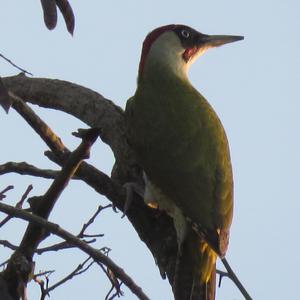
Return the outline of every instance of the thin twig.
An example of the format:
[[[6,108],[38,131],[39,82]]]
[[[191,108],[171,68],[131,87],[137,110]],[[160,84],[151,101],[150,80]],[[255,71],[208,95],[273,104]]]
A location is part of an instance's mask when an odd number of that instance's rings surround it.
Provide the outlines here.
[[[77,246],[77,247],[90,256],[97,262],[103,264],[109,268],[115,275],[118,278],[141,300],[149,300],[149,298],[142,290],[133,280],[133,279],[126,274],[123,269],[116,264],[108,257],[98,250],[93,248],[81,240],[77,237],[67,231],[63,229],[57,224],[48,221],[38,216],[28,212],[0,202],[0,211],[13,216],[17,218],[20,218],[43,227],[48,231]]]
[[[0,165],[0,175],[6,174],[9,173],[16,173],[22,175],[27,175],[44,178],[48,179],[52,179],[56,178],[59,173],[59,171],[52,170],[46,169],[41,169],[34,166],[25,162],[7,162],[7,163]],[[79,179],[75,177],[71,179]]]
[[[59,174],[52,183],[46,193],[42,196],[34,199],[32,197],[30,203],[34,213],[46,219],[47,219],[55,204],[59,197],[78,168],[83,159],[87,158],[89,154],[90,149],[92,145],[96,140],[98,135],[96,131],[91,130],[89,136],[82,140],[81,144],[77,148],[76,150],[71,153],[64,166]],[[21,242],[18,251],[28,257],[32,257],[37,247],[41,240],[45,238],[45,233],[42,227],[38,228],[36,225],[31,225],[29,224]]]
[[[18,66],[9,59],[4,56],[4,55],[0,53],[0,57],[1,57],[14,67],[21,71],[23,73],[33,76],[33,74]]]
[[[54,270],[50,270],[50,271],[39,272],[39,273],[34,275],[33,278],[33,280],[39,284],[41,292],[41,300],[43,300],[48,296],[50,297],[49,293],[47,293],[47,291],[49,283],[49,276],[55,272]],[[45,284],[44,280],[38,278],[44,276],[46,280],[46,287],[45,289]]]
[[[109,297],[112,292],[113,291],[115,287],[113,285],[110,290],[107,295],[106,294],[105,300],[112,300],[116,297],[119,297],[124,295],[124,293],[120,290],[118,291],[117,289],[116,292],[110,297]],[[123,283],[122,281],[119,285],[119,289]]]
[[[90,225],[94,222],[96,217],[98,216],[100,212],[112,206],[111,204],[104,206],[100,205],[92,216],[82,227],[82,228],[77,236],[79,238],[84,239],[85,242],[89,244],[96,242],[96,238],[105,236],[103,235],[105,234],[85,234],[85,232]],[[75,246],[65,241],[61,242],[53,245],[42,248],[37,249],[35,252],[40,255],[41,254],[45,252],[54,251],[58,251],[60,250],[74,248]],[[92,238],[91,240],[87,240],[83,238]]]
[[[43,271],[38,273],[34,275],[34,279],[35,278],[43,276],[48,276],[54,273],[56,271],[54,270],[50,270],[48,271]]]
[[[49,275],[45,275],[46,283],[46,289],[45,288],[45,284],[44,280],[40,279],[38,276],[34,276],[33,280],[40,286],[41,293],[41,297],[40,300],[43,300],[47,297],[45,296],[49,296],[45,291],[47,289],[49,281],[48,276]]]
[[[1,245],[12,250],[16,250],[18,247],[15,245],[14,245],[8,241],[6,240],[0,240],[0,245]]]
[[[95,238],[102,237],[105,235],[103,234],[83,234],[82,237],[85,238]]]
[[[22,208],[22,207],[24,203],[24,202],[28,196],[30,192],[33,188],[34,187],[30,184],[27,188],[23,195],[22,196],[19,202],[17,202],[16,207],[18,208]]]
[[[32,189],[33,188],[32,185],[29,185],[24,193],[21,198],[20,201],[16,203],[15,207],[20,208],[22,208],[23,204],[27,197],[29,193]],[[4,226],[12,217],[10,216],[6,216],[0,223],[0,228]]]
[[[123,294],[123,292],[119,289],[119,285],[120,287],[118,280],[117,283],[115,282],[109,272],[109,268],[105,268],[102,263],[98,262],[97,263],[102,270],[105,274],[111,283],[112,286],[107,295],[108,296],[114,288],[119,294]]]
[[[4,199],[6,197],[5,193],[10,190],[14,188],[14,186],[12,185],[7,186],[4,190],[3,189],[0,193],[0,201]]]
[[[8,263],[10,259],[7,259],[7,260],[3,262],[0,264],[0,268],[1,268],[8,264]]]
[[[62,242],[58,243],[53,245],[41,248],[39,248],[34,252],[36,253],[39,255],[41,255],[43,253],[53,251],[58,251],[68,249],[75,248],[77,247],[65,241]],[[85,243],[90,244],[94,243],[97,241],[94,237],[94,239],[88,240],[83,240]]]
[[[100,237],[104,235],[86,235],[85,232],[88,227],[94,222],[96,218],[102,210],[112,207],[112,205],[110,204],[103,207],[104,206],[99,205],[96,211],[93,215],[88,221],[88,222],[84,224],[79,234],[78,233],[78,237]]]
[[[221,259],[223,264],[225,267],[227,271],[228,275],[227,275],[234,283],[240,291],[246,300],[252,300],[252,298],[247,291],[233,271],[225,257],[224,259]]]
[[[92,257],[89,257],[80,264],[69,274],[62,279],[45,290],[46,293],[49,294],[49,292],[53,290],[66,282],[72,279],[72,278],[85,272],[94,264],[94,261],[92,261],[86,266],[85,266],[91,258]]]

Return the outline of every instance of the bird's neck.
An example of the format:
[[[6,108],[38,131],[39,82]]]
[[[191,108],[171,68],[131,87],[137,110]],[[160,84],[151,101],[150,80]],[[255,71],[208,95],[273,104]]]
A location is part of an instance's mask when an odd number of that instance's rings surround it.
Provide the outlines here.
[[[184,82],[188,83],[189,82],[187,74],[187,69],[180,63],[166,61],[162,63],[161,61],[157,60],[151,60],[147,62],[143,71],[139,72],[138,81],[139,85],[144,83],[149,84],[149,83],[158,84],[163,84],[167,82]]]

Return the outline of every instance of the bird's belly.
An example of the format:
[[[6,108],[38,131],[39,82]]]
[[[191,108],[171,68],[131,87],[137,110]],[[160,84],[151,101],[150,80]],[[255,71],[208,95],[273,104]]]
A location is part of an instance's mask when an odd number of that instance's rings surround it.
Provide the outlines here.
[[[187,223],[186,219],[182,213],[181,209],[167,196],[157,187],[150,181],[145,172],[143,175],[145,183],[144,202],[152,207],[155,207],[166,212],[173,220],[177,235],[179,245],[183,241],[185,236]]]

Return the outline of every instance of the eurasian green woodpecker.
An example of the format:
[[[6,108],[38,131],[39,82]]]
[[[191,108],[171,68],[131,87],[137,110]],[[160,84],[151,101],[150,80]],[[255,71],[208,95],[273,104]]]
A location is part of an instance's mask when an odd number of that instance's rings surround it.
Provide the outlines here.
[[[191,262],[193,281],[197,280],[200,287],[206,286],[211,277],[217,256],[224,257],[228,245],[229,235],[229,229],[232,220],[233,206],[233,179],[228,142],[224,129],[216,113],[204,97],[193,87],[188,78],[187,73],[190,66],[195,59],[209,48],[244,39],[240,36],[212,35],[203,34],[187,26],[181,25],[167,25],[156,29],[149,33],[144,41],[139,68],[137,89],[133,97],[128,100],[126,108],[126,116],[128,140],[144,172],[145,188],[144,199],[146,203],[165,211],[173,218],[179,247],[178,256],[184,259],[183,249],[191,248],[185,253],[197,261]],[[173,288],[177,300],[194,299],[191,295],[183,297],[183,293],[177,290],[174,283]],[[189,241],[190,236],[196,236],[193,242]],[[195,282],[190,285],[191,289],[195,286]],[[183,246],[186,241],[187,245]]]

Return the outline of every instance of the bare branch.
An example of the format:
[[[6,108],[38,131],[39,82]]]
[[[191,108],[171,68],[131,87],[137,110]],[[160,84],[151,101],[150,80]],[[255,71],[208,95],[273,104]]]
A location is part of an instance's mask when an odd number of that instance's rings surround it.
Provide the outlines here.
[[[8,91],[4,85],[1,76],[0,79],[0,105],[2,106],[6,113],[8,113],[12,103],[12,99],[9,96]]]
[[[16,203],[15,207],[20,208],[22,208],[23,204],[26,199],[28,195],[32,189],[33,188],[32,185],[29,185],[24,193],[21,198],[19,202]],[[6,216],[0,223],[0,228],[4,226],[12,217],[10,216]]]
[[[92,235],[85,234],[85,232],[89,226],[93,223],[95,219],[99,214],[101,212],[105,209],[112,207],[111,203],[110,205],[103,206],[99,206],[96,211],[93,215],[82,227],[82,228],[77,236],[77,237],[81,239],[88,244],[92,244],[92,243],[96,242],[96,238],[105,236],[103,235],[105,234],[90,234]],[[45,252],[54,251],[58,251],[60,250],[74,248],[74,245],[71,244],[65,241],[46,247],[38,249],[35,252],[40,255],[41,254]],[[90,240],[85,240],[82,238],[94,238]]]
[[[0,264],[0,268],[4,267],[8,264],[9,260],[8,258],[7,260],[3,262]]]
[[[93,248],[72,234],[67,231],[63,229],[57,224],[48,221],[38,216],[25,211],[3,203],[0,203],[0,211],[15,217],[20,218],[43,227],[48,231],[54,234],[75,245],[84,252],[90,256],[96,261],[106,266],[131,290],[139,299],[144,300],[149,300],[149,298],[145,295],[140,287],[136,285],[134,281],[124,272],[124,270],[117,265],[109,258],[100,251]]]
[[[105,268],[103,264],[99,262],[96,263],[100,266],[100,267],[102,270],[106,275],[110,282],[111,282],[112,286],[105,298],[106,299],[115,288],[117,294],[122,295],[123,293],[120,289],[122,282],[119,285],[118,279],[117,281],[116,276],[114,276],[112,271],[108,268]],[[105,253],[105,255],[108,255],[108,253]]]
[[[34,213],[43,218],[47,219],[52,209],[58,198],[78,168],[83,159],[88,157],[89,155],[90,148],[97,138],[98,134],[96,130],[91,129],[86,135],[77,149],[71,153],[64,166],[45,194],[41,197],[30,198],[30,204]],[[36,224],[30,223],[27,228],[19,247],[13,254],[8,264],[6,269],[3,273],[3,277],[9,282],[9,287],[11,294],[15,294],[20,284],[25,287],[31,272],[32,258],[36,249],[39,244],[48,234],[45,230],[45,228]]]
[[[105,300],[113,300],[114,298],[122,296],[124,294],[121,290],[120,287],[121,289],[122,281],[119,285],[119,290],[115,290],[117,291],[111,296],[110,295],[113,291],[115,288],[116,287],[112,286],[105,298]]]
[[[17,202],[16,207],[18,208],[22,208],[23,205],[29,194],[33,188],[33,186],[31,185],[29,185],[24,193],[21,198],[19,202]]]
[[[56,271],[54,270],[50,270],[48,271],[43,271],[36,274],[34,274],[33,278],[35,278],[43,276],[48,276],[54,273]]]
[[[0,57],[1,57],[14,67],[23,73],[26,74],[33,76],[33,74],[20,67],[13,62],[2,54],[0,52]]]
[[[3,189],[0,193],[0,201],[4,199],[6,197],[5,193],[10,190],[14,188],[14,186],[12,185],[7,186],[4,190]]]
[[[252,300],[252,298],[247,291],[233,271],[225,257],[222,259],[221,259],[223,264],[225,267],[227,271],[227,275],[224,274],[226,273],[223,273],[219,276],[226,276],[230,278],[234,283],[240,291],[246,300]],[[218,273],[220,274],[220,270]]]
[[[1,245],[12,250],[16,250],[18,247],[15,245],[14,245],[8,241],[6,240],[0,240],[0,245]]]
[[[96,262],[92,261],[86,266],[86,264],[90,261],[91,257],[89,257],[85,260],[75,268],[72,272],[56,283],[49,287],[45,289],[45,293],[47,294],[51,291],[68,281],[77,276],[87,271],[87,270]]]
[[[38,199],[33,200],[33,197],[30,203],[33,210],[36,214],[47,219],[54,205],[61,193],[64,189],[78,168],[83,159],[88,157],[89,155],[90,148],[95,141],[98,136],[96,130],[91,130],[89,135],[86,137],[75,151],[71,153],[64,166],[59,174],[53,182],[44,196]],[[27,257],[31,257],[36,249],[44,234],[44,230],[41,228],[37,229],[37,227],[29,225],[24,236],[20,245],[19,250],[22,253]]]
[[[3,78],[3,82],[8,90],[29,102],[47,108],[57,109],[67,113],[79,119],[91,127],[101,129],[101,139],[111,147],[117,162],[123,166],[119,171],[123,173],[118,176],[127,176],[132,179],[133,171],[132,166],[136,166],[136,162],[128,145],[126,139],[125,131],[124,114],[123,110],[112,102],[96,92],[82,86],[65,81],[41,78],[32,78],[26,77],[23,73],[17,76],[7,77]]]
[[[30,107],[19,97],[10,92],[9,93],[13,100],[13,107],[25,120],[36,132],[44,141],[48,145],[51,150],[55,152],[60,151],[64,152],[65,148],[63,144],[60,139],[42,119],[38,117]]]
[[[13,108],[17,110],[27,122],[39,135],[48,146],[53,152],[54,156],[46,152],[45,154],[52,160],[61,165],[63,165],[68,156],[69,156],[70,152],[60,139],[43,120],[41,120],[29,106],[19,97],[11,93],[11,94],[14,99]],[[113,183],[109,177],[103,173],[87,163],[83,162],[80,168],[79,168],[77,176],[83,179],[83,175],[85,177],[89,177],[89,181],[94,181],[93,187],[97,186],[97,191],[106,196],[118,207],[122,207],[123,205],[122,201],[125,195],[125,191],[120,185]],[[95,173],[97,173],[97,177],[95,178]],[[80,173],[84,173],[79,176]],[[98,182],[100,178],[101,182]]]
[[[110,279],[110,280],[113,284],[113,286],[116,291],[117,295],[123,295],[123,291],[122,293],[120,286],[121,286],[121,282],[120,284],[117,278],[111,269],[107,268],[107,273]]]
[[[49,281],[49,276],[55,272],[54,270],[50,270],[50,271],[39,272],[38,274],[34,274],[33,276],[33,280],[39,284],[41,291],[41,300],[44,300],[47,296],[51,297],[50,296],[47,292]],[[39,278],[43,276],[44,276],[46,280],[46,287],[45,289],[45,284],[44,280],[43,280]]]
[[[98,206],[97,210],[93,215],[88,221],[88,222],[84,224],[79,234],[78,235],[79,238],[84,237],[98,237],[102,235],[95,235],[89,236],[85,234],[86,229],[94,222],[96,218],[100,213],[101,212],[105,209],[112,207],[112,205],[110,204],[105,206],[104,207],[100,205]]]
[[[7,162],[7,163],[0,165],[0,175],[6,174],[9,173],[16,173],[22,175],[27,175],[39,177],[49,179],[54,179],[59,173],[59,171],[57,171],[46,169],[41,169],[34,166],[25,162]],[[76,179],[78,178],[74,178],[72,179]]]
[[[36,252],[39,256],[40,255],[45,252],[56,251],[64,250],[66,249],[75,248],[75,246],[65,241],[58,243],[50,246],[36,249],[35,254]],[[95,238],[90,240],[81,239],[88,244],[91,244],[97,241],[96,240]]]

